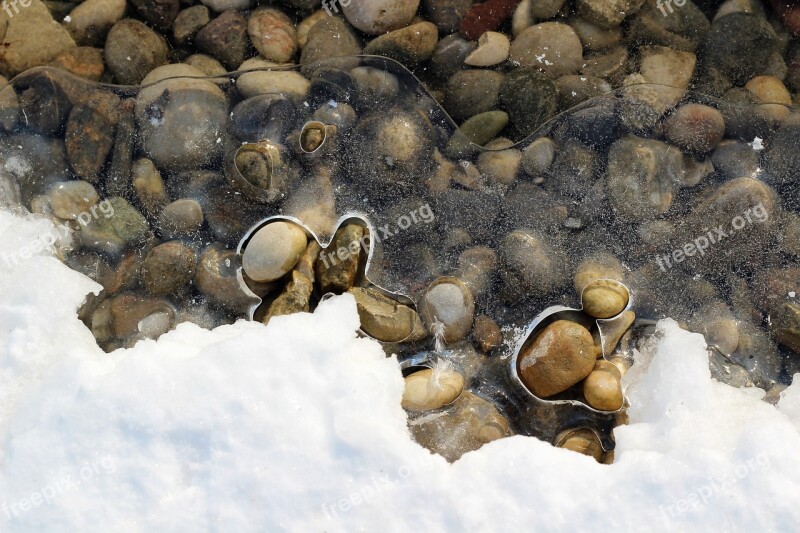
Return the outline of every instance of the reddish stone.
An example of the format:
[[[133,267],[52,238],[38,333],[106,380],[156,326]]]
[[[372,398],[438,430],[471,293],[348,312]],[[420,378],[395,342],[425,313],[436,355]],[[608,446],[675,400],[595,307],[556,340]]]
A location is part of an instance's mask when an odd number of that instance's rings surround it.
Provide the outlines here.
[[[487,31],[493,31],[499,28],[506,19],[512,15],[520,0],[487,0],[485,3],[476,5],[461,19],[460,32],[465,38],[472,40],[477,40],[481,35]]]

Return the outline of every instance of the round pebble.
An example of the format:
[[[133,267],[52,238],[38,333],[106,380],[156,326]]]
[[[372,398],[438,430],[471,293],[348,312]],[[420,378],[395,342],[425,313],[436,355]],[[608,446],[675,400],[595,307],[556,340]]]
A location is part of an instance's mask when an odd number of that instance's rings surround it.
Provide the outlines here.
[[[289,222],[277,221],[269,224],[257,231],[247,244],[242,257],[242,266],[245,273],[253,280],[259,282],[267,282],[276,280],[284,276],[296,265],[306,248],[308,241],[305,231],[298,226]]]

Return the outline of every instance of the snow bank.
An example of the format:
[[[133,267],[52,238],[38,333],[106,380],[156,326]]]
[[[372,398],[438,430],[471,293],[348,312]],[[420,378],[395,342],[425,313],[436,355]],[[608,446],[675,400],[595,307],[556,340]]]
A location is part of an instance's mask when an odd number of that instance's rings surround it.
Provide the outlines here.
[[[207,331],[186,323],[159,339],[108,355],[101,352],[74,313],[86,293],[99,287],[50,257],[38,257],[0,268],[0,531],[351,531],[356,530],[409,531],[621,529],[668,531],[791,529],[800,522],[800,379],[784,393],[778,409],[760,400],[763,391],[734,389],[710,379],[702,336],[681,331],[672,320],[659,323],[659,336],[629,376],[630,424],[617,430],[616,464],[609,466],[521,435],[495,442],[451,465],[411,441],[400,402],[403,381],[395,359],[386,359],[377,343],[356,337],[358,322],[354,300],[345,296],[328,300],[313,313],[274,318],[268,326],[244,322]],[[0,213],[0,250],[6,250],[49,230],[47,225]]]

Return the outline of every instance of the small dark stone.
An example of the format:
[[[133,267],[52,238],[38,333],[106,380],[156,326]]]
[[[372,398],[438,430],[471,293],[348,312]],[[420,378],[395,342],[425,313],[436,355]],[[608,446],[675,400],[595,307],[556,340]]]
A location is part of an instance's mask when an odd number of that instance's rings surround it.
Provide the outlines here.
[[[108,114],[102,112],[98,106],[90,104],[74,106],[68,119],[65,136],[65,142],[68,159],[73,170],[77,175],[91,183],[97,183],[99,179],[99,174],[106,161],[114,143],[116,123]],[[119,106],[119,98],[111,95],[106,95]]]
[[[557,108],[557,99],[558,91],[555,83],[533,67],[521,67],[508,74],[501,84],[499,92],[499,101],[502,108],[509,113],[510,124],[516,139],[521,139],[535,132],[537,128],[555,115]]]
[[[296,127],[297,111],[292,101],[284,96],[276,94],[264,94],[247,99],[236,105],[232,110],[230,124],[232,133],[242,141],[253,142],[264,140],[271,140],[277,143],[283,143],[285,135]]]
[[[201,51],[208,54],[222,62],[225,67],[232,70],[238,68],[251,53],[252,48],[247,31],[247,22],[241,13],[235,10],[227,10],[208,24],[196,34],[195,41],[197,48]]]
[[[140,18],[162,32],[170,28],[179,13],[180,7],[180,0],[129,0],[129,2],[135,9]]]
[[[173,35],[177,44],[186,44],[193,40],[199,30],[206,26],[210,21],[210,14],[208,8],[203,5],[194,5],[179,12],[173,24]]]
[[[765,19],[755,14],[738,12],[726,15],[714,21],[702,45],[700,52],[704,60],[717,67],[737,85],[742,85],[755,75],[762,73],[767,64],[770,56],[777,46],[777,38],[775,31]]]

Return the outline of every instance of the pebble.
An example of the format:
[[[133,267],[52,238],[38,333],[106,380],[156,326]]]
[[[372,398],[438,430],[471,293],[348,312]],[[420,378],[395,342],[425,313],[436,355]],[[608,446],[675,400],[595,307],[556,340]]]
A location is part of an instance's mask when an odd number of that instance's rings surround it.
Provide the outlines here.
[[[291,279],[283,291],[270,305],[266,315],[262,320],[262,323],[267,324],[273,317],[287,315],[300,312],[308,312],[310,308],[310,300],[313,289],[313,281],[303,274],[296,270],[291,273]]]
[[[242,266],[245,274],[257,282],[270,282],[281,278],[294,268],[307,246],[308,240],[305,231],[300,227],[290,222],[276,221],[268,224],[256,232],[248,242],[242,257]]]
[[[573,276],[573,284],[577,294],[581,294],[588,285],[594,281],[607,279],[620,281],[624,281],[625,275],[625,270],[620,260],[610,253],[604,252],[600,252],[587,255],[578,265]]]
[[[531,230],[515,230],[507,235],[503,240],[500,248],[500,255],[502,262],[501,276],[505,284],[506,300],[509,296],[523,294],[531,298],[538,298],[565,284],[567,279],[565,265],[567,258],[565,251],[558,246],[549,242],[541,233]]]
[[[246,98],[264,94],[281,94],[292,98],[297,101],[304,99],[308,93],[310,86],[310,81],[297,71],[257,71],[244,73],[237,80],[237,89]],[[262,68],[275,65],[268,65],[250,60],[241,66],[243,71],[251,68]]]
[[[421,319],[415,310],[392,299],[373,289],[354,287],[346,291],[355,298],[361,323],[361,329],[370,336],[380,341],[392,343],[399,342],[417,342],[427,337],[426,330]]]
[[[344,58],[334,61],[324,61],[324,67],[333,67],[348,70],[358,66],[360,61],[351,57],[362,53],[361,44],[348,23],[337,17],[328,17],[313,26],[308,33],[307,42],[302,50],[300,62],[305,67],[303,72],[309,76],[312,72],[314,63],[335,58]]]
[[[479,315],[475,320],[473,334],[473,338],[483,352],[488,354],[496,348],[502,345],[503,341],[502,332],[496,322],[486,315]]]
[[[221,13],[230,10],[241,10],[250,8],[252,4],[252,0],[201,0],[201,3],[210,8],[216,12]]]
[[[463,16],[472,8],[473,0],[422,0],[423,10],[429,20],[436,25],[439,31],[446,34],[451,34],[458,30]]]
[[[174,296],[186,291],[191,287],[191,283],[194,277],[197,258],[195,251],[188,246],[177,241],[170,241],[154,247],[147,255],[143,263],[141,274],[143,286],[148,293],[153,296]]]
[[[583,66],[582,43],[572,28],[568,25],[556,22],[545,22],[526,29],[515,38],[510,49],[510,60],[514,63],[523,67],[535,67],[549,77],[554,78],[568,74],[576,74]]]
[[[624,401],[621,386],[621,375],[618,368],[610,362],[603,360],[596,362],[593,370],[582,383],[582,391],[587,404],[594,408],[601,411],[616,411],[622,408]]]
[[[195,42],[197,49],[219,60],[227,69],[236,70],[250,54],[251,43],[248,37],[248,23],[242,14],[234,10],[227,10],[218,16],[197,32]]]
[[[372,0],[368,2],[352,2],[340,5],[344,15],[350,24],[365,33],[371,35],[377,35],[396,30],[408,26],[418,9],[421,0]]]
[[[88,213],[91,208],[97,204],[99,200],[99,196],[96,190],[90,183],[80,180],[61,183],[51,189],[48,195],[50,206],[57,217],[66,220],[77,220],[82,213]]]
[[[514,13],[518,0],[488,0],[473,6],[471,10],[466,13],[462,19],[460,27],[460,33],[466,38],[472,40],[477,40],[485,31],[494,31],[500,28],[504,21]]]
[[[136,198],[148,216],[155,217],[169,202],[169,198],[166,192],[164,182],[160,173],[151,160],[144,158],[139,158],[132,164],[131,179],[132,185]]]
[[[583,311],[596,318],[605,319],[613,317],[621,313],[628,304],[629,298],[628,290],[619,282],[604,279],[592,281],[585,286],[582,292],[582,303]]]
[[[800,355],[800,305],[794,302],[785,302],[770,311],[770,330],[777,341],[795,352],[795,356]]]
[[[424,416],[409,422],[409,428],[416,441],[431,451],[440,455],[450,462],[456,461],[464,454],[478,449],[486,443],[508,436],[510,432],[508,422],[493,404],[469,391],[464,391],[453,403],[435,417]]]
[[[557,88],[554,82],[534,68],[519,67],[504,78],[499,90],[498,99],[503,110],[508,113],[514,138],[523,138],[535,132],[537,128],[555,115],[557,108]]]
[[[739,340],[737,321],[728,306],[720,300],[712,300],[701,307],[691,318],[688,325],[690,330],[704,335],[708,345],[714,347],[724,355],[729,355],[735,352],[738,346]]]
[[[126,0],[86,0],[76,5],[69,13],[69,18],[65,25],[69,31],[76,43],[89,46],[100,45],[104,42],[109,31],[116,23],[123,19],[126,9]]]
[[[610,84],[603,79],[591,76],[581,75],[567,75],[557,78],[556,83],[559,94],[559,111],[567,111],[585,101],[610,93],[612,89]]]
[[[513,14],[511,24],[513,37],[517,37],[520,33],[535,23],[535,19],[531,12],[531,0],[521,0],[517,6]]]
[[[591,52],[596,52],[606,50],[619,45],[622,39],[623,32],[621,27],[607,28],[603,28],[580,17],[574,17],[568,20],[569,26],[573,29],[579,38],[585,50]]]
[[[723,138],[725,131],[725,124],[722,114],[716,109],[708,106],[697,104],[686,104],[676,109],[666,122],[666,137],[669,142],[688,151],[696,153],[707,153],[715,148]]]
[[[738,266],[757,269],[764,258],[770,242],[769,236],[777,219],[778,209],[775,191],[768,185],[759,180],[748,177],[740,177],[721,184],[703,201],[694,207],[692,211],[684,218],[682,230],[677,237],[680,243],[691,243],[695,238],[712,233],[712,238],[719,238],[712,228],[721,228],[726,234],[722,245],[712,245],[707,248],[704,255],[696,253],[685,256],[681,266],[688,271],[713,272],[727,271]],[[734,223],[738,227],[738,231],[730,231]],[[750,223],[746,218],[749,213]]]
[[[116,23],[109,32],[105,43],[104,56],[106,64],[110,72],[119,84],[132,85],[141,83],[145,76],[155,68],[166,63],[169,50],[168,42],[160,35],[138,20],[132,19],[123,19]]]
[[[660,98],[660,94],[657,89],[647,84],[647,80],[640,74],[632,74],[625,78],[619,105],[619,114],[623,125],[634,132],[645,132],[656,127],[666,111],[666,107]]]
[[[502,63],[508,58],[510,50],[510,41],[504,34],[490,31],[483,34],[479,39],[477,49],[470,53],[463,62],[471,66],[482,67],[493,66]]]
[[[447,82],[444,107],[455,120],[462,121],[479,114],[496,110],[501,86],[505,77],[502,73],[488,70],[463,70],[454,74]]]
[[[599,462],[603,459],[604,453],[599,438],[592,430],[586,429],[577,429],[575,430],[568,430],[560,433],[556,439],[555,446],[583,454],[592,457]]]
[[[606,51],[590,53],[586,55],[580,73],[584,75],[605,79],[614,87],[621,85],[624,78],[628,73],[630,69],[631,58],[627,48],[623,46],[618,46]]]
[[[105,72],[105,65],[102,49],[84,46],[67,49],[54,58],[50,65],[72,73],[77,76],[93,81],[100,81]]]
[[[88,181],[95,183],[99,181],[102,169],[114,145],[116,124],[119,119],[119,99],[115,96],[100,92],[97,97],[92,99],[86,104],[74,105],[67,120],[64,138],[67,155],[70,165],[76,175]]]
[[[439,409],[455,401],[462,393],[465,382],[464,377],[459,373],[451,369],[449,364],[445,363],[434,367],[415,372],[405,377],[405,386],[402,398],[401,404],[404,409],[412,411],[429,411]]]
[[[259,8],[252,12],[247,23],[247,31],[251,41],[260,54],[267,60],[282,63],[289,62],[294,56],[298,46],[296,32],[292,21],[281,11],[271,8]]]
[[[676,191],[676,184],[683,174],[683,157],[679,150],[661,141],[628,136],[615,142],[610,148],[607,173],[608,177],[607,189],[610,202],[620,218],[632,221],[640,221],[651,220],[667,212],[671,205]]]
[[[181,4],[180,0],[130,0],[130,3],[135,10],[136,14],[147,24],[163,32],[169,29],[175,20],[180,10]]]
[[[229,112],[226,97],[214,83],[206,79],[172,78],[176,76],[187,76],[204,77],[202,72],[188,65],[173,64],[160,67],[149,74],[142,83],[151,85],[139,91],[136,100],[135,115],[142,146],[146,155],[162,170],[180,171],[203,167],[217,155],[222,145],[218,141],[225,126]]]
[[[165,206],[158,216],[158,227],[162,235],[166,239],[172,239],[190,236],[198,232],[202,227],[204,220],[203,210],[199,203],[193,199],[179,199]]]
[[[93,335],[100,341],[124,338],[139,332],[139,325],[141,321],[156,313],[165,313],[170,316],[175,317],[175,311],[164,299],[141,296],[131,293],[123,293],[103,301],[91,317],[91,327]]]
[[[89,223],[81,227],[79,238],[82,245],[86,249],[118,256],[125,248],[138,246],[152,237],[148,223],[140,213],[123,198],[113,197],[105,200],[107,208],[105,213],[101,212],[92,218]]]
[[[497,139],[485,146],[489,151],[482,152],[478,157],[477,165],[482,175],[491,183],[503,185],[512,185],[517,178],[518,173],[522,156],[519,150],[504,147],[512,143],[506,139]]]
[[[8,80],[4,77],[0,76],[0,128],[7,131],[12,130],[16,125],[18,121],[20,108],[19,107],[19,101],[15,90],[8,84]]]
[[[549,19],[554,17],[559,13],[566,2],[563,0],[535,0],[530,3],[530,15],[536,19],[543,20]]]
[[[193,41],[198,31],[207,25],[210,21],[210,13],[208,8],[203,5],[195,5],[182,10],[177,15],[172,26],[173,36],[176,42],[181,45],[187,44]]]
[[[651,44],[663,46],[680,51],[695,52],[705,37],[710,27],[710,23],[701,10],[692,2],[687,2],[678,9],[667,10],[663,13],[657,4],[646,3],[640,12],[631,18],[627,32],[627,38],[630,44],[637,46]]]
[[[490,287],[498,262],[498,258],[497,254],[493,249],[483,246],[476,246],[465,250],[459,255],[458,262],[460,277],[476,298],[480,298],[486,294]]]
[[[663,104],[668,107],[672,107],[681,99],[693,76],[696,63],[696,57],[694,53],[674,50],[661,46],[644,46],[639,49],[640,61],[639,69],[646,82],[650,84],[665,86],[666,87],[653,87],[658,92]]]
[[[28,6],[20,10],[19,14],[11,18],[6,18],[3,22],[3,30],[0,34],[0,47],[2,47],[2,64],[0,68],[3,75],[12,77],[30,68],[47,64],[64,51],[76,45],[66,28],[54,20],[46,4],[39,0],[31,0]]]
[[[309,32],[314,25],[319,22],[327,19],[329,16],[323,8],[314,12],[310,15],[302,19],[298,24],[296,30],[296,36],[298,45],[302,48],[306,45]]]
[[[557,320],[546,327],[520,352],[517,364],[522,382],[538,397],[545,398],[564,391],[586,378],[592,371],[595,365],[595,352],[594,341],[589,331],[577,323],[565,320]]]
[[[761,74],[777,44],[777,35],[766,19],[756,14],[738,12],[714,20],[702,44],[701,50],[708,62],[716,67],[736,85],[742,85],[754,76]]]
[[[537,177],[546,175],[549,171],[554,160],[556,151],[556,146],[553,140],[548,137],[540,137],[525,148],[522,153],[522,157],[520,163],[522,170],[532,177]]]
[[[465,337],[472,327],[475,308],[473,294],[462,280],[452,277],[444,277],[438,279],[427,288],[418,305],[420,315],[429,331],[437,335],[440,327],[442,338],[446,343],[453,343]]]
[[[370,55],[379,55],[391,58],[405,65],[414,66],[431,57],[438,42],[438,31],[435,25],[429,22],[420,22],[379,36],[369,42],[364,49],[364,53]]]
[[[369,238],[363,226],[355,224],[348,224],[337,231],[329,247],[322,251],[316,263],[316,275],[322,294],[329,293],[341,294],[355,285],[361,264],[365,261],[368,251]]]
[[[206,76],[213,77],[220,77],[226,73],[227,69],[217,60],[205,54],[193,54],[185,59],[184,63],[198,70]]]
[[[599,26],[605,28],[612,28],[618,26],[628,16],[638,11],[644,2],[644,0],[577,0],[577,5],[578,13],[587,20],[593,22]]]

